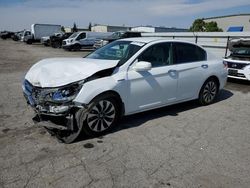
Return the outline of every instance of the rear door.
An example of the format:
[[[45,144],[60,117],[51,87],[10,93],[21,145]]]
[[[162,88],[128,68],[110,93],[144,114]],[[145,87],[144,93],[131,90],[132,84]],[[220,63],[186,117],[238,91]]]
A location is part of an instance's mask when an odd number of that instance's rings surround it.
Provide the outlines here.
[[[173,44],[173,48],[175,69],[178,74],[177,98],[177,100],[184,100],[194,98],[198,94],[201,87],[204,81],[206,75],[206,71],[208,71],[209,66],[206,60],[207,56],[205,51],[201,48],[195,45],[188,43],[178,42],[174,42]]]

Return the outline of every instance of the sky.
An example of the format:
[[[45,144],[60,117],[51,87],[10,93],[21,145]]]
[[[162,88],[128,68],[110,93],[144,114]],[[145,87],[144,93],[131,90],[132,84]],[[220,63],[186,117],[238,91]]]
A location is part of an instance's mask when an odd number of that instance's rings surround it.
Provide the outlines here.
[[[0,0],[0,30],[7,30],[16,31],[24,29],[30,29],[31,24],[36,23],[59,24],[66,26],[72,27],[74,22],[80,28],[87,28],[90,22],[93,24],[137,26],[147,26],[145,25],[185,28],[189,28],[195,19],[234,14],[246,13],[250,13],[250,0]]]

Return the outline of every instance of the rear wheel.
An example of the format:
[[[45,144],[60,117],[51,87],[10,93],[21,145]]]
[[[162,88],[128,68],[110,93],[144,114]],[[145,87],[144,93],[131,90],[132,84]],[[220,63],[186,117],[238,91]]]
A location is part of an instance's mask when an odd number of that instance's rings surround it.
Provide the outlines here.
[[[213,103],[217,96],[219,88],[219,86],[216,80],[212,78],[210,79],[208,79],[203,85],[200,91],[199,98],[199,103],[202,105],[208,105],[212,103]]]

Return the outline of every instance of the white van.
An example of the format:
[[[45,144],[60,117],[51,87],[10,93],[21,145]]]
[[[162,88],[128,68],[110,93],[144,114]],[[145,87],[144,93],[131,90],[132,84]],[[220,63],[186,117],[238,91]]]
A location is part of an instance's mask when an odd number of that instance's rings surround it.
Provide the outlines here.
[[[63,40],[63,41],[62,45],[63,49],[70,50],[79,50],[83,47],[93,47],[94,44],[97,39],[102,39],[100,38],[106,37],[112,34],[113,33],[107,32],[75,32],[77,33],[73,33],[68,39]]]

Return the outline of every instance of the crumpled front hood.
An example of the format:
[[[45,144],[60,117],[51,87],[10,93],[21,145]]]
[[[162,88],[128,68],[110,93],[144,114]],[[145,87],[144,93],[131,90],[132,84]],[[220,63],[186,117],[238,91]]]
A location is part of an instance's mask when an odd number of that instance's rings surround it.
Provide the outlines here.
[[[32,85],[40,87],[57,87],[69,84],[73,82],[79,81],[84,79],[88,77],[101,70],[112,68],[116,66],[119,60],[103,60],[83,58],[50,58],[46,59],[40,61],[31,67],[27,74],[26,73],[25,79],[29,81]]]

